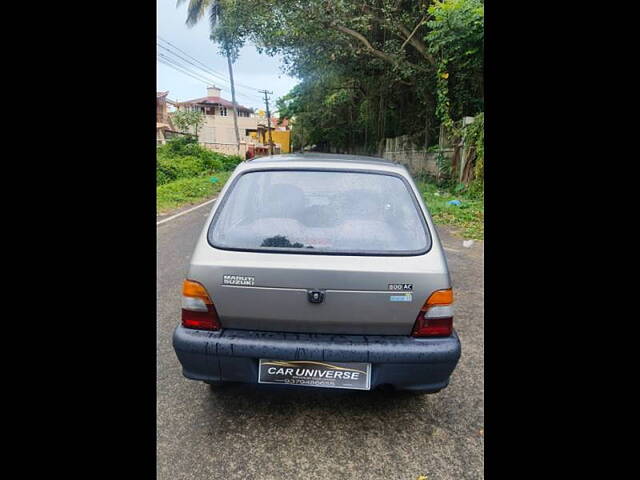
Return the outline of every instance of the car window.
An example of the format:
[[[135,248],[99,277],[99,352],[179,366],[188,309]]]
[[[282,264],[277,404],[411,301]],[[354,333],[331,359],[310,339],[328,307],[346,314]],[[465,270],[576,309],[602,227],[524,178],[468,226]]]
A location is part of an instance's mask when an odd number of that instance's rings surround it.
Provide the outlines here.
[[[357,172],[282,170],[247,172],[238,178],[227,193],[209,229],[209,241],[214,247],[245,250],[272,251],[294,251],[298,253],[348,253],[403,254],[425,252],[431,245],[424,221],[413,196],[402,179],[394,175]]]

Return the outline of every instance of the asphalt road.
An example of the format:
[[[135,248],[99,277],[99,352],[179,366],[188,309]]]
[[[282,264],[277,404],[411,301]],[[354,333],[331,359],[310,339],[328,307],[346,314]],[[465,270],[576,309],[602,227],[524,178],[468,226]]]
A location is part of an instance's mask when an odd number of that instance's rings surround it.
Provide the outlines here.
[[[283,391],[274,386],[232,385],[213,392],[206,384],[185,379],[171,344],[171,335],[180,318],[180,294],[190,255],[212,205],[207,205],[157,227],[157,479],[356,479],[360,480],[395,479],[416,480],[420,474],[431,480],[483,479],[484,425],[483,338],[483,246],[481,241],[467,248],[445,228],[438,229],[446,251],[453,280],[456,314],[454,324],[462,341],[462,357],[447,389],[432,395],[418,395],[410,393],[368,392],[305,388]]]

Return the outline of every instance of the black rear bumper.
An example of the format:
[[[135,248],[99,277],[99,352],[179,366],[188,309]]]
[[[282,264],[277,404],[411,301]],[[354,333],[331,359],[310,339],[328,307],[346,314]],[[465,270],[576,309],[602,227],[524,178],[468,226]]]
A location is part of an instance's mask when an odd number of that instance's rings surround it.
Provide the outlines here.
[[[371,388],[383,385],[392,385],[398,389],[437,391],[447,386],[450,376],[458,362],[461,352],[460,342],[456,333],[449,337],[441,338],[416,338],[405,336],[371,336],[316,334],[300,334],[234,330],[228,329],[216,332],[186,329],[179,325],[173,333],[173,345],[186,378],[211,382],[222,381],[234,381],[257,384],[259,358],[349,362],[368,362],[372,364]]]

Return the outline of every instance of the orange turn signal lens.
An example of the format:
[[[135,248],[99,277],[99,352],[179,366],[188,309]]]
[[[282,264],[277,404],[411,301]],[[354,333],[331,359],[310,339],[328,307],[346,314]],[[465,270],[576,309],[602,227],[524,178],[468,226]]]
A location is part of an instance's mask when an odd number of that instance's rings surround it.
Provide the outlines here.
[[[183,287],[183,296],[197,298],[202,299],[208,306],[213,304],[205,288],[201,283],[186,279],[188,280],[184,280]]]
[[[430,307],[436,305],[449,305],[453,303],[453,292],[451,288],[447,289],[434,291],[426,301],[421,310],[422,311],[426,311]]]

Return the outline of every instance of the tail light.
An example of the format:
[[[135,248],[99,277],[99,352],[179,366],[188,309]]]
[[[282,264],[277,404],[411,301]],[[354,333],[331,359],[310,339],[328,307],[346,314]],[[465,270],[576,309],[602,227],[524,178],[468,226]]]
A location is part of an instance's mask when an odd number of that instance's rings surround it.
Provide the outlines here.
[[[198,282],[190,280],[185,280],[183,284],[182,307],[182,325],[186,328],[209,330],[219,330],[221,327],[215,307],[204,286]]]
[[[453,294],[451,289],[447,289],[434,291],[423,305],[418,315],[412,332],[412,336],[417,337],[432,337],[449,336],[452,334],[453,314]]]

